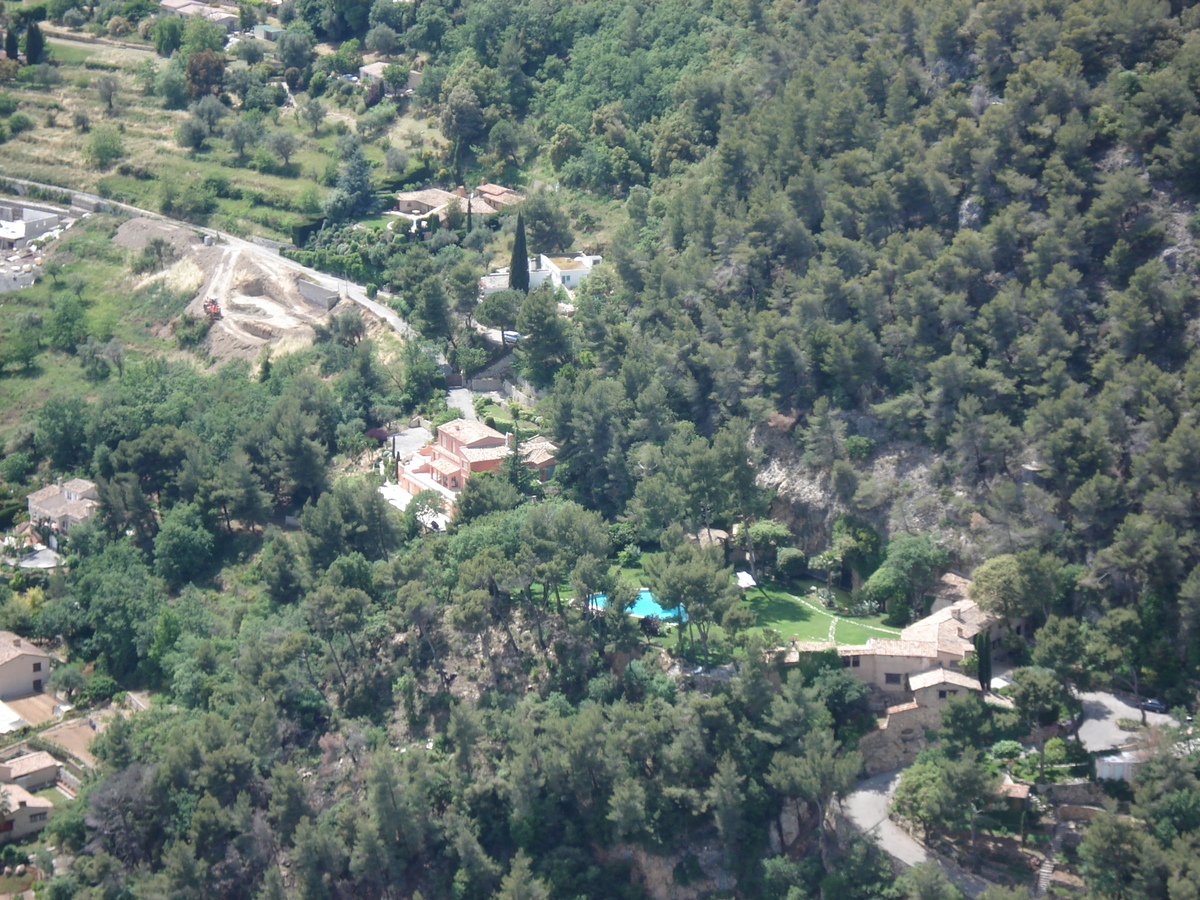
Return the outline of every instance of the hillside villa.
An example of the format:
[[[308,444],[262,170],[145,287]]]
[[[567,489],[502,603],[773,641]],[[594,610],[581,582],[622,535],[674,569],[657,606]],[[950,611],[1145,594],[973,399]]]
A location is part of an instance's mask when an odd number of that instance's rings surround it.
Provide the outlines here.
[[[445,224],[451,204],[457,202],[463,214],[467,213],[469,205],[472,216],[491,216],[506,206],[520,202],[525,197],[509,188],[484,182],[469,195],[465,186],[459,186],[452,192],[437,188],[427,188],[415,191],[398,192],[396,199],[396,204],[392,212],[411,221],[414,225],[434,217]]]
[[[99,508],[97,486],[93,481],[77,478],[66,482],[45,487],[28,495],[27,500],[30,522],[41,525],[48,525],[51,529],[65,534],[73,526],[90,519]]]
[[[459,418],[438,427],[435,441],[396,465],[398,486],[412,497],[424,490],[433,490],[442,496],[448,511],[452,510],[458,493],[473,475],[494,470],[512,453],[512,436],[504,434],[480,422]],[[524,463],[536,472],[539,479],[544,482],[552,476],[556,462],[557,445],[539,435],[523,440],[520,447]]]
[[[1010,621],[986,611],[966,596],[970,580],[948,573],[938,584],[933,612],[903,629],[897,638],[870,638],[865,644],[838,646],[831,642],[793,642],[783,648],[783,663],[797,664],[803,654],[835,650],[844,668],[874,689],[882,713],[877,728],[859,741],[869,775],[907,765],[927,744],[926,732],[940,728],[941,710],[956,695],[975,694],[991,705],[1012,706],[1008,699],[984,690],[978,680],[961,671],[963,660],[975,651],[975,637],[986,633],[992,654],[1001,651],[1005,633],[1025,634],[1028,627],[1026,619]]]

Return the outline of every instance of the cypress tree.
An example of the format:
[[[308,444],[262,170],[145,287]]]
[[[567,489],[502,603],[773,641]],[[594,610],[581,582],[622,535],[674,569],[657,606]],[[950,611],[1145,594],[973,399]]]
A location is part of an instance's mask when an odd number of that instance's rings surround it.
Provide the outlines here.
[[[975,636],[974,643],[978,666],[977,676],[982,689],[985,693],[990,691],[992,678],[992,662],[990,638],[989,632],[985,630]]]
[[[525,292],[529,291],[529,274],[527,248],[523,214],[518,213],[518,217],[510,266],[510,278],[509,285],[510,289]]]
[[[7,58],[18,62],[19,48],[19,40],[18,33],[15,27],[10,26],[7,31],[5,39],[5,50]]]
[[[30,22],[26,31],[26,45],[25,49],[26,61],[28,65],[38,65],[42,60],[44,45],[44,38],[39,27],[36,22]]]

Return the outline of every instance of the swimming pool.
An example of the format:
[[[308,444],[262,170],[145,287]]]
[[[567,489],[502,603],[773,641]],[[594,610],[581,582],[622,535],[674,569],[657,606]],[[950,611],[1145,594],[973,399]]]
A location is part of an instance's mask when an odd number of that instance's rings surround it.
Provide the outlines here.
[[[635,603],[629,611],[631,615],[639,617],[655,616],[671,622],[676,621],[676,614],[665,610],[659,604],[650,590],[646,588],[641,588]],[[606,603],[606,595],[601,593],[593,596],[592,601],[597,608],[604,608]],[[681,609],[682,621],[688,621],[686,615]]]

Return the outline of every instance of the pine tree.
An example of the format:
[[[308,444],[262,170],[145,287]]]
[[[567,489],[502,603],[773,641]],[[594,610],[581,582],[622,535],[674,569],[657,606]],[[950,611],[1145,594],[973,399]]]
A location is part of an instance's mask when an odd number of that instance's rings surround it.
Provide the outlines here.
[[[30,22],[26,32],[26,45],[25,50],[27,65],[38,65],[42,60],[44,45],[44,38],[36,22]]]
[[[510,289],[528,293],[529,287],[529,274],[527,248],[523,214],[518,213],[518,217],[510,266],[510,276],[509,285]]]

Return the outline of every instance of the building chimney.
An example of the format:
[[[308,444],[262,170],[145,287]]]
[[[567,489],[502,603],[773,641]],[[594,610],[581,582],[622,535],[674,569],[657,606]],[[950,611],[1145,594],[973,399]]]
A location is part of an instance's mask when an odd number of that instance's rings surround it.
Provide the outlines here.
[[[955,606],[951,606],[950,609],[952,617],[959,622],[963,621],[962,611]]]
[[[466,198],[466,191],[465,186],[460,185],[456,189],[455,194],[460,198]]]

